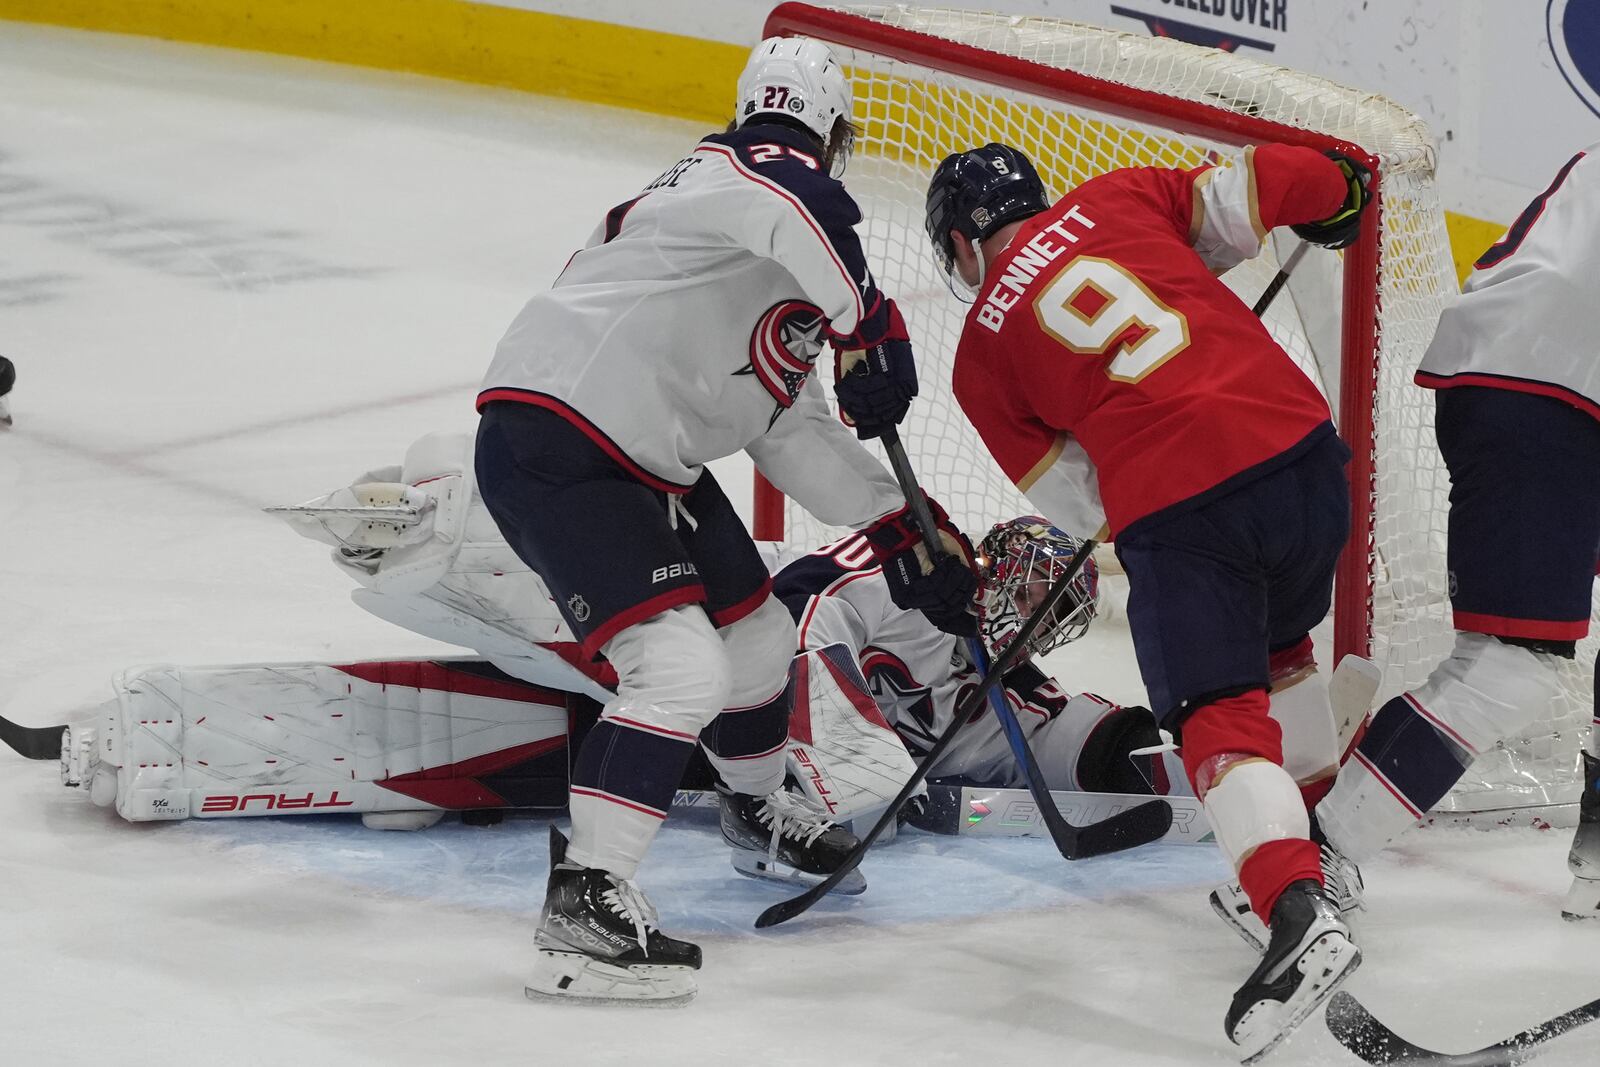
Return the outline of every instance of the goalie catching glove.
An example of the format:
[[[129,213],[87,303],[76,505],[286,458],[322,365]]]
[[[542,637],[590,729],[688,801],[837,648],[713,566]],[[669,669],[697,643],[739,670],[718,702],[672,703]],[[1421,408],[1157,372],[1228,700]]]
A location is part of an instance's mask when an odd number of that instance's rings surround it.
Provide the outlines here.
[[[1354,243],[1359,235],[1361,216],[1371,200],[1370,184],[1372,179],[1372,171],[1358,160],[1333,150],[1324,153],[1340,170],[1346,181],[1347,189],[1345,201],[1334,214],[1323,220],[1291,226],[1292,231],[1303,240],[1331,249],[1343,249]]]
[[[918,390],[915,362],[905,323],[893,301],[885,298],[878,313],[872,316],[853,334],[832,339],[837,352],[835,366],[835,393],[844,421],[856,429],[858,437],[865,440],[879,437],[904,419]]]
[[[939,630],[965,638],[978,635],[974,601],[978,587],[973,548],[967,538],[951,523],[947,514],[939,504],[930,498],[926,499],[940,537],[942,552],[936,561],[931,558],[907,506],[880,519],[861,531],[882,568],[893,602],[902,609],[921,611]]]

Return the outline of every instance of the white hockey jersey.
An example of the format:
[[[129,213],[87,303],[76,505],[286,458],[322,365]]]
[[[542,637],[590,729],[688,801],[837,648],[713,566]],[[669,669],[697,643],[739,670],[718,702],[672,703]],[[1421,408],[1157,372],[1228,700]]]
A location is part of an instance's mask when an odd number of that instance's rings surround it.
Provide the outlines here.
[[[471,468],[472,437],[464,434],[429,434],[409,448],[404,464],[367,472],[356,483],[392,482],[419,487],[433,503],[401,544],[379,550],[352,548],[349,530],[331,531],[313,516],[285,515],[300,532],[334,546],[333,561],[362,586],[351,594],[358,605],[381,618],[428,637],[473,649],[506,674],[530,683],[607,699],[617,679],[609,664],[578,655],[575,641],[539,578],[518,559],[500,535],[477,496]],[[774,591],[800,620],[803,652],[843,643],[860,664],[878,706],[914,755],[924,754],[947,725],[959,700],[979,680],[958,639],[937,630],[918,612],[896,608],[864,537],[855,535],[808,554],[769,541],[756,544],[774,578]],[[1118,718],[1127,724],[1130,712],[1090,694],[1069,697],[1030,664],[1009,675],[1005,689],[1052,788],[1097,789],[1101,783],[1081,779],[1080,763],[1096,776],[1121,755],[1090,750],[1096,729]],[[935,776],[957,776],[993,785],[1021,787],[1024,783],[994,716],[985,707],[942,758]],[[1140,709],[1155,743],[1154,719]]]
[[[957,706],[980,680],[961,639],[935,629],[920,613],[896,607],[864,536],[853,535],[798,558],[777,555],[776,546],[758,543],[775,575],[774,592],[797,617],[801,648],[810,651],[842,643],[856,655],[875,701],[912,753],[920,758],[949,726]],[[1101,760],[1088,748],[1092,735],[1125,710],[1094,694],[1067,695],[1055,682],[1029,662],[1008,674],[1003,690],[1052,789],[1094,790],[1102,783],[1083,780],[1082,771],[1102,772]],[[931,771],[931,779],[955,776],[988,784],[1020,788],[1026,784],[994,714],[985,703]],[[1153,718],[1148,731],[1155,738]]]
[[[1424,387],[1485,386],[1558,397],[1600,419],[1600,147],[1597,143],[1565,163],[1549,187],[1529,204],[1503,238],[1479,257],[1458,301],[1443,312],[1434,338],[1416,373],[1416,382]]]
[[[900,506],[895,480],[829,411],[813,366],[828,339],[847,339],[850,348],[877,342],[888,328],[888,303],[873,283],[854,228],[862,216],[844,187],[826,173],[808,137],[783,125],[757,125],[707,138],[632,199],[612,209],[585,247],[575,254],[552,288],[533,297],[507,329],[484,380],[477,404],[508,400],[540,405],[570,420],[646,483],[666,492],[686,492],[708,462],[745,449],[768,479],[826,523],[858,527]]]

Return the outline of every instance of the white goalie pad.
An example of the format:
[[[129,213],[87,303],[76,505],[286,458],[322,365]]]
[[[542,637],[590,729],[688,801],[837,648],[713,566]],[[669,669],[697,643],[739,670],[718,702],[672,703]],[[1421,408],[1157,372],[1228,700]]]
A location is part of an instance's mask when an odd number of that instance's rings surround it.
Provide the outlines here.
[[[157,665],[123,672],[114,683],[117,698],[102,706],[90,724],[74,727],[63,749],[63,781],[88,786],[95,801],[132,821],[289,814],[428,811],[515,807],[558,808],[566,805],[568,695],[504,678],[479,660],[250,665],[194,668]]]
[[[916,763],[875,702],[854,656],[844,644],[836,644],[795,657],[791,669],[794,703],[790,721],[789,768],[806,794],[835,822],[854,822],[859,832],[876,818],[915,772]]]

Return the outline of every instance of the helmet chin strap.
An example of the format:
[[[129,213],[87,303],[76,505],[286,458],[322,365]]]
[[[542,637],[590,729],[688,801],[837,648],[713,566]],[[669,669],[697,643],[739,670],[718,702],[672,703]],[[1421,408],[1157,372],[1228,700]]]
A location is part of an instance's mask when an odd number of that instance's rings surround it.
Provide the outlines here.
[[[962,275],[953,258],[947,278],[953,293],[964,303],[970,304],[975,302],[981,290],[985,272],[985,264],[979,239],[969,238],[970,245],[977,267],[978,276],[976,282],[968,284]]]

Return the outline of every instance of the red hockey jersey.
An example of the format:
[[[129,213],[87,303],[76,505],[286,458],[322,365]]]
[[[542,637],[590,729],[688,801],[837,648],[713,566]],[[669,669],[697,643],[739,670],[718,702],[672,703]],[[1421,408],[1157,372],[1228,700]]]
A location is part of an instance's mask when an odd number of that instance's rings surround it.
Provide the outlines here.
[[[1126,168],[1094,178],[1027,223],[989,268],[960,340],[953,376],[954,395],[1004,471],[1051,520],[1083,535],[1098,529],[1102,515],[1113,536],[1133,522],[1195,497],[1248,472],[1265,473],[1279,456],[1332,427],[1327,402],[1246,305],[1214,275],[1257,253],[1269,228],[1327,218],[1345,201],[1346,181],[1332,161],[1309,149],[1270,144],[1247,150],[1237,166],[1192,170]]]

